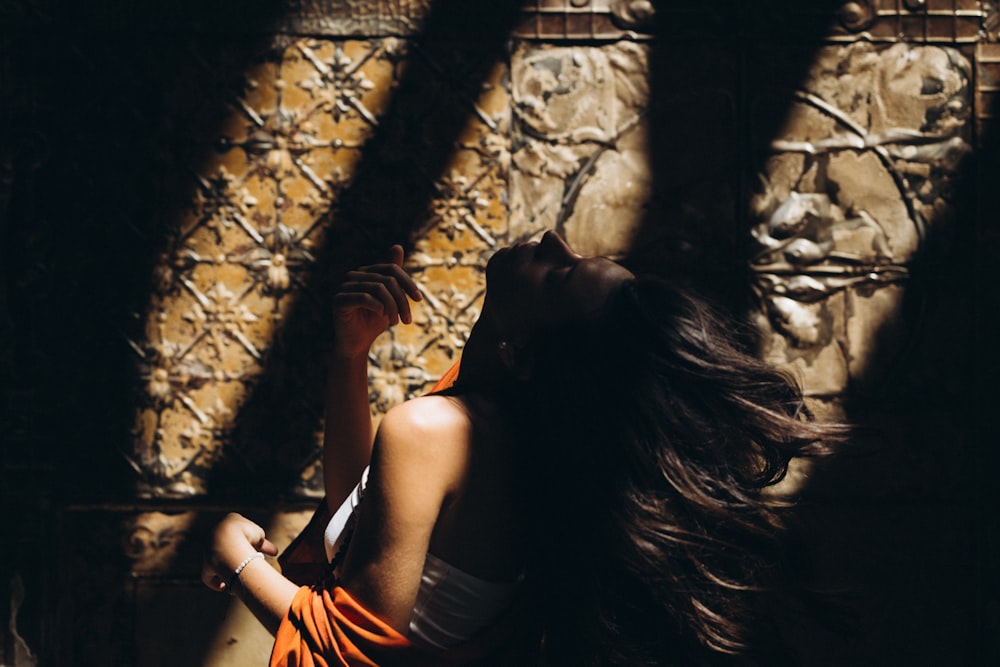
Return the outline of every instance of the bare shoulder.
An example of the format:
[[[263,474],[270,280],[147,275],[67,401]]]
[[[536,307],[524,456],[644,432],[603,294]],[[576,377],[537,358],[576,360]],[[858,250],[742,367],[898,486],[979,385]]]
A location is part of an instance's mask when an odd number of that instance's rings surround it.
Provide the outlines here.
[[[389,410],[384,417],[379,428],[384,435],[396,436],[407,440],[424,438],[428,436],[435,436],[449,440],[455,437],[462,439],[467,438],[472,425],[467,411],[454,399],[442,396],[426,396],[409,400]]]
[[[384,416],[376,436],[376,457],[381,460],[402,463],[413,469],[435,474],[453,484],[462,475],[467,462],[472,426],[468,413],[453,399],[441,396],[427,396],[410,400],[393,408]]]

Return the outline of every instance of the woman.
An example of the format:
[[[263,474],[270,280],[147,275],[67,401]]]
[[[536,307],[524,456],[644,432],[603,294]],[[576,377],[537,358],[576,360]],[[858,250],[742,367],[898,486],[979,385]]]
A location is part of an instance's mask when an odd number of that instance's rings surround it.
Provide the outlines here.
[[[334,664],[472,664],[506,655],[509,664],[714,664],[727,656],[754,656],[754,610],[776,563],[775,536],[781,522],[760,489],[781,479],[790,456],[820,452],[824,428],[807,421],[800,393],[785,376],[733,347],[729,332],[704,303],[656,279],[639,278],[609,259],[579,256],[551,231],[539,241],[497,251],[487,266],[487,293],[482,313],[468,340],[454,386],[390,409],[373,435],[367,400],[367,352],[373,341],[388,325],[411,322],[410,301],[421,300],[416,285],[402,269],[402,249],[394,246],[392,261],[351,272],[335,299],[336,328],[327,405],[324,472],[331,521],[324,542],[337,570],[322,585],[302,589],[260,561],[258,553],[276,553],[260,526],[233,514],[218,526],[203,578],[212,589],[234,588],[278,638],[271,664]],[[357,483],[371,463],[362,499]]]

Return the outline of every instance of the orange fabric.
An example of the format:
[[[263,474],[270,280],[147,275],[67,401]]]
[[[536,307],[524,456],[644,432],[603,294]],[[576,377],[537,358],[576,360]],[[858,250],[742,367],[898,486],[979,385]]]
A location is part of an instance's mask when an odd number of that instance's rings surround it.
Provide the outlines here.
[[[460,361],[457,361],[449,368],[432,389],[430,393],[433,393],[447,389],[452,387],[457,379],[460,366]]]
[[[522,597],[499,621],[474,640],[441,653],[433,653],[421,649],[365,608],[339,585],[327,590],[317,586],[301,588],[294,598],[288,613],[278,628],[268,667],[530,667],[537,662],[540,636],[526,597]]]
[[[307,667],[359,666],[375,667],[432,665],[427,655],[420,652],[402,635],[363,607],[343,588],[337,586],[330,590],[302,587],[294,598],[288,614],[279,626],[270,661],[270,667]]]

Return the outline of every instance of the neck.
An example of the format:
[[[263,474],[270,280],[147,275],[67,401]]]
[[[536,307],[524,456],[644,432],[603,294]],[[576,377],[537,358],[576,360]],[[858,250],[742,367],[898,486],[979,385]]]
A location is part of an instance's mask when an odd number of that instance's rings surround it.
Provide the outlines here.
[[[502,362],[497,352],[501,337],[488,317],[484,314],[475,323],[463,351],[457,383],[471,390],[479,390],[486,391],[507,388],[515,383],[509,371]]]

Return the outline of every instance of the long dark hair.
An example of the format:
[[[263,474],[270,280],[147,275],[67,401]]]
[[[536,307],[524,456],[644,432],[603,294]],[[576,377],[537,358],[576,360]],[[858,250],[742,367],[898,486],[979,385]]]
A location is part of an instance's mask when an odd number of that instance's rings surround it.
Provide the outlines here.
[[[821,454],[838,429],[813,422],[793,378],[742,350],[734,341],[733,326],[705,301],[658,278],[640,278],[622,287],[599,317],[567,323],[538,337],[533,345],[534,371],[523,395],[522,428],[533,503],[534,578],[542,601],[546,665],[625,665],[780,664],[777,648],[759,614],[761,598],[771,589],[780,560],[781,509],[762,489],[783,479],[792,456]]]

